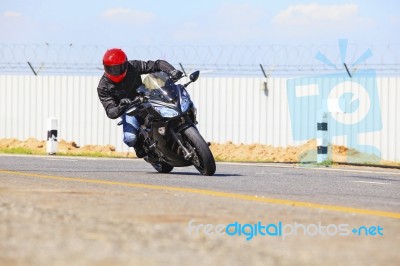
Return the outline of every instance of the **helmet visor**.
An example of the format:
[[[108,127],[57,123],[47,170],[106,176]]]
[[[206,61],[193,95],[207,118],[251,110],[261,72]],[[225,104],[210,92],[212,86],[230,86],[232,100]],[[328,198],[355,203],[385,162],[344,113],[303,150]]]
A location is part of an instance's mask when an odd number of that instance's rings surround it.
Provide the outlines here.
[[[117,76],[121,75],[127,70],[128,62],[124,62],[123,64],[115,65],[105,65],[104,68],[106,73],[112,76]]]

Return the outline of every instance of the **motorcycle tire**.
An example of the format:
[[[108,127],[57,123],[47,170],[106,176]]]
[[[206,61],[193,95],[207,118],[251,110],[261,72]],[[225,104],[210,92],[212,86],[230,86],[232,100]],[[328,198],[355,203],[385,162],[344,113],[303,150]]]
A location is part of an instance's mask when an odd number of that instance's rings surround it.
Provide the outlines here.
[[[160,163],[153,163],[151,164],[156,171],[160,173],[168,173],[172,171],[174,167],[166,163],[162,163],[164,162]]]
[[[185,141],[185,145],[190,151],[194,151],[195,154],[192,159],[192,162],[196,169],[203,175],[212,176],[216,170],[216,166],[214,158],[210,150],[208,145],[195,127],[188,127],[182,134],[182,136]]]

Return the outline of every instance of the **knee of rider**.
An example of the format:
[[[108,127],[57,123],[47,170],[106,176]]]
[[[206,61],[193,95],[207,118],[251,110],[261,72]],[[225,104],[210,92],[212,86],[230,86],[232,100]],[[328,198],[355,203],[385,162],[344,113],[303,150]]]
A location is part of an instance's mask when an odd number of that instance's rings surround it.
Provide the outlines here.
[[[135,144],[137,139],[135,134],[124,134],[124,140],[123,140],[125,144],[131,147],[133,147]]]

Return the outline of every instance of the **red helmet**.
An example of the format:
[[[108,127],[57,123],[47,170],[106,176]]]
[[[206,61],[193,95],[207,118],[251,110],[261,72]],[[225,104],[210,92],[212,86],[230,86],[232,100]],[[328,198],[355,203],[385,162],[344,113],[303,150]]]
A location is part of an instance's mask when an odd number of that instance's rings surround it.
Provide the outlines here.
[[[127,59],[125,52],[118,48],[115,48],[107,50],[103,57],[103,63],[105,72],[108,78],[117,83],[122,81],[126,75],[127,71],[128,64]]]

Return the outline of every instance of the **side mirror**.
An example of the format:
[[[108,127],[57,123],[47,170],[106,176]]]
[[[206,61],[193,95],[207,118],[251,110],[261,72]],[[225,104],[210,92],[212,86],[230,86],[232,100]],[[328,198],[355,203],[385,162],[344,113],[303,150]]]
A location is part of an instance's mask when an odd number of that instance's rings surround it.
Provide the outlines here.
[[[198,78],[200,74],[200,71],[196,71],[192,73],[191,73],[189,77],[191,82],[195,82]]]

